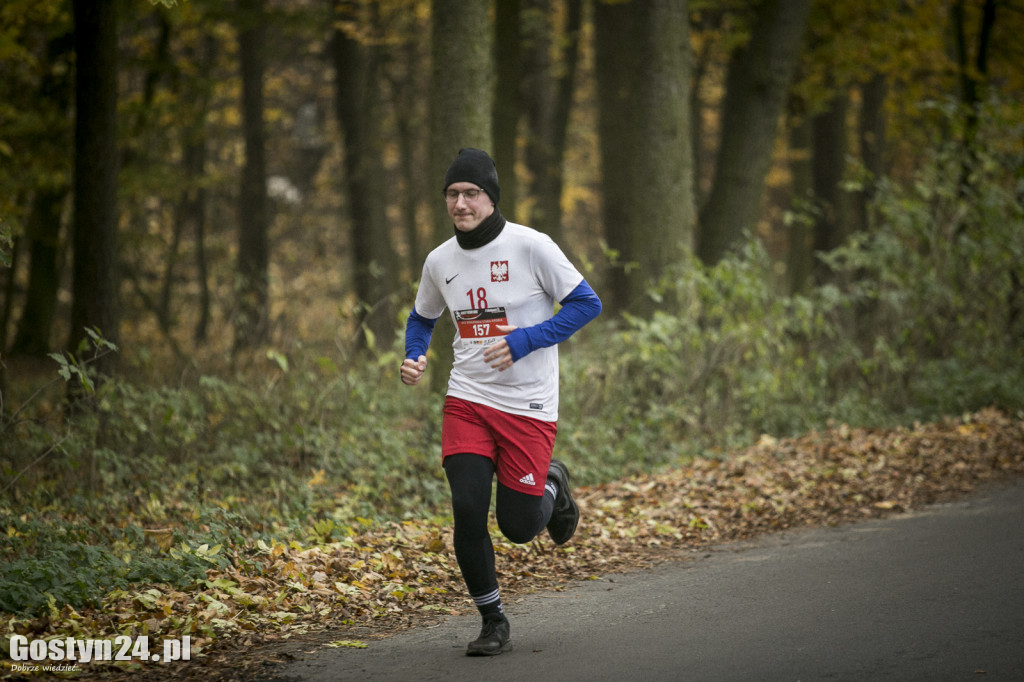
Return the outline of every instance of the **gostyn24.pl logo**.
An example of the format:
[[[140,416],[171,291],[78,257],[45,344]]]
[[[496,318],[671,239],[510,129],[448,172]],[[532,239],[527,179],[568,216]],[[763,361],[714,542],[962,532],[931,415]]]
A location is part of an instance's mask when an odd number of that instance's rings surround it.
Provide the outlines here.
[[[180,639],[163,639],[161,650],[151,651],[149,636],[130,637],[118,636],[112,639],[82,639],[71,637],[46,640],[29,638],[23,635],[11,635],[9,644],[10,658],[15,662],[11,670],[27,672],[49,670],[54,663],[67,664],[88,663],[94,661],[187,661],[191,659],[191,636],[184,636]],[[70,669],[61,664],[61,669]]]

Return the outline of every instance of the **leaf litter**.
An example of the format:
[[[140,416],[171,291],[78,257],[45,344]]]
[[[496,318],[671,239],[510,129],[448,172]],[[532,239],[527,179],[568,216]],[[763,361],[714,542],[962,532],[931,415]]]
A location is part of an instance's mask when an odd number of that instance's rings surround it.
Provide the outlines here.
[[[531,592],[566,589],[572,582],[653,566],[691,550],[797,527],[838,525],[911,510],[966,494],[978,486],[1024,474],[1024,418],[989,409],[955,419],[894,429],[860,429],[843,425],[788,440],[763,436],[757,444],[724,458],[697,458],[683,466],[574,491],[583,517],[573,542],[558,548],[544,535],[525,545],[510,544],[493,528],[499,577],[506,602]],[[249,679],[264,666],[292,657],[277,645],[286,641],[308,642],[310,647],[365,648],[376,639],[406,628],[434,624],[451,614],[472,613],[451,548],[450,529],[442,519],[371,524],[337,542],[315,545],[279,541],[192,550],[229,557],[226,568],[210,568],[205,579],[184,590],[162,585],[141,585],[107,594],[99,608],[78,610],[53,604],[45,617],[28,619],[4,615],[4,645],[15,632],[36,639],[72,637],[111,639],[119,635],[150,636],[150,650],[159,650],[162,640],[191,636],[192,661],[185,663],[121,662],[80,664],[73,678],[134,679]],[[0,673],[12,674],[8,656]]]

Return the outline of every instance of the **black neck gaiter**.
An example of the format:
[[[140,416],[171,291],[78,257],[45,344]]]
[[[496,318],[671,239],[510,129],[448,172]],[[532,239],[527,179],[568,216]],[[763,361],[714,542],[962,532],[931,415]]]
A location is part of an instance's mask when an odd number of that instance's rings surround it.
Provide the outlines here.
[[[507,222],[495,205],[493,213],[482,221],[477,227],[468,232],[463,232],[455,228],[455,233],[459,246],[466,251],[484,246],[494,240],[502,231]]]

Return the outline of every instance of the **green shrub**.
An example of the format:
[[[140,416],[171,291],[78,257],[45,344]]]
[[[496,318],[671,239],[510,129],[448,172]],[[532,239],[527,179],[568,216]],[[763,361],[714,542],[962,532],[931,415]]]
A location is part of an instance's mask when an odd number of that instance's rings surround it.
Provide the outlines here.
[[[159,582],[183,587],[203,577],[210,565],[226,565],[225,558],[178,548],[168,553],[147,542],[141,529],[132,525],[122,528],[64,521],[52,518],[26,519],[11,517],[7,522],[0,549],[0,611],[15,613],[40,613],[52,602],[77,607],[98,605],[104,595],[115,588],[123,589],[134,583]],[[185,542],[184,536],[179,533],[177,543]]]
[[[566,398],[564,412],[580,420],[567,439],[580,456],[610,473],[625,471],[635,473],[697,454],[720,452],[747,443],[761,433],[794,433],[811,428],[825,418],[833,391],[828,360],[813,351],[814,343],[830,342],[836,333],[827,313],[828,305],[821,299],[781,296],[771,287],[770,263],[763,249],[755,243],[709,269],[693,259],[678,265],[652,295],[669,302],[649,318],[626,317],[621,329],[607,324],[598,332],[601,344],[567,356],[563,393]]]
[[[1024,408],[1024,213],[1013,168],[1019,168],[1019,153],[974,149],[968,159],[955,143],[943,146],[907,187],[883,180],[876,189],[875,225],[826,257],[835,281],[799,296],[785,296],[772,289],[769,258],[755,241],[710,269],[692,258],[673,269],[651,295],[663,304],[653,316],[600,324],[587,333],[597,341],[584,346],[570,344],[563,358],[563,430],[559,445],[588,466],[595,478],[647,470],[695,453],[716,454],[749,442],[761,434],[792,435],[836,421],[865,426],[887,426],[994,406],[1014,411]]]

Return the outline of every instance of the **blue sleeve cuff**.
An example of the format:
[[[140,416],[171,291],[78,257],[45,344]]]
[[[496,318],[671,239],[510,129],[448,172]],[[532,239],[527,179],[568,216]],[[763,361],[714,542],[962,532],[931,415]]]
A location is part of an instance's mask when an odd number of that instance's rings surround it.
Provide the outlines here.
[[[437,319],[426,318],[418,314],[414,308],[410,313],[407,322],[405,340],[405,357],[416,360],[422,355],[426,354]]]
[[[505,338],[511,353],[514,362],[519,360],[533,350],[530,346],[529,339],[525,328],[517,328],[508,334]]]
[[[507,335],[506,340],[515,362],[535,350],[555,345],[562,342],[599,315],[602,309],[601,300],[584,279],[572,292],[561,301],[562,307],[553,317],[539,324],[524,328],[518,328]]]

